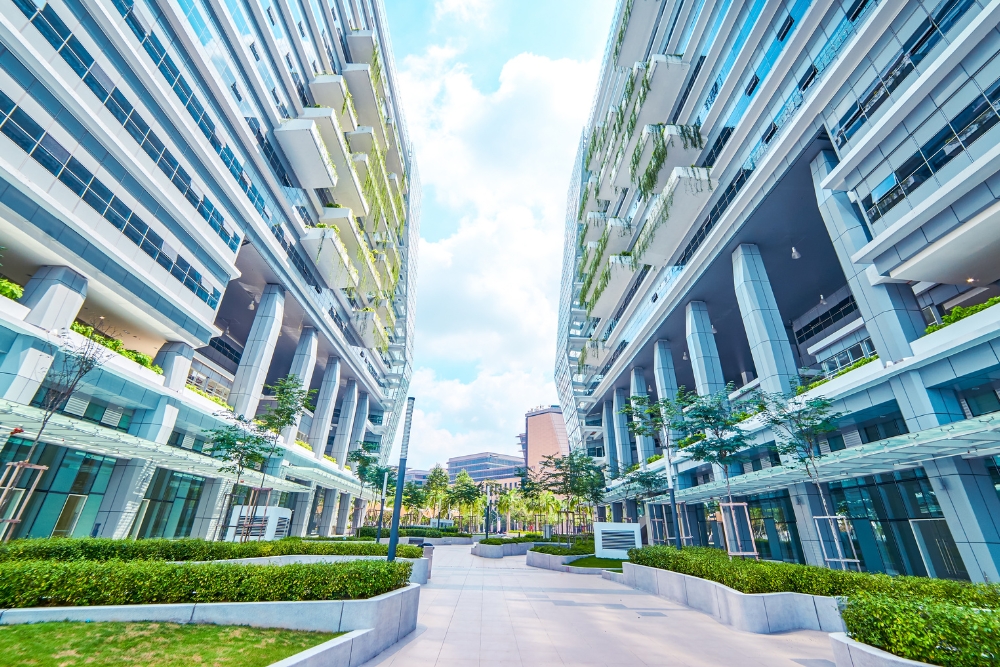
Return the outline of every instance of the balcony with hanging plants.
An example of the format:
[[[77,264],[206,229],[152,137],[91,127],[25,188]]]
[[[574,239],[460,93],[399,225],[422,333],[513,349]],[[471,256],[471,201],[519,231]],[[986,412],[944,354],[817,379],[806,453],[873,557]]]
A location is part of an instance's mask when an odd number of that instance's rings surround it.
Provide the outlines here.
[[[316,122],[309,118],[298,118],[284,122],[275,131],[275,135],[298,180],[303,187],[311,189],[324,188],[335,188],[338,182],[338,173],[332,157],[323,140]]]
[[[620,299],[636,271],[639,265],[630,254],[624,253],[610,256],[596,280],[593,293],[587,303],[587,312],[590,317],[598,317],[604,320],[610,316],[614,307]]]
[[[355,312],[354,317],[354,326],[361,340],[366,347],[379,350],[384,353],[388,351],[389,339],[382,321],[374,307],[367,307]]]
[[[696,162],[705,144],[698,125],[660,125],[646,125],[633,151],[630,161],[630,177],[633,188],[637,189],[645,199],[655,193],[662,191],[674,167],[691,165]]]
[[[325,209],[317,226],[309,228],[300,239],[303,246],[316,266],[327,285],[332,289],[358,289],[360,280],[360,275],[352,260],[351,255],[341,237],[341,229],[350,230],[352,226],[350,209]]]
[[[632,249],[633,255],[637,261],[659,267],[672,258],[688,236],[689,230],[702,222],[703,210],[710,198],[715,184],[711,177],[711,170],[697,167],[674,167],[662,191],[653,196],[645,222]]]
[[[369,203],[364,195],[362,183],[354,165],[350,147],[345,137],[353,133],[344,132],[335,109],[328,107],[312,107],[304,109],[301,118],[310,120],[315,124],[327,152],[338,174],[337,182],[332,189],[336,201],[342,205],[353,210],[358,216],[366,216],[369,211]]]
[[[355,131],[359,124],[351,93],[343,76],[332,74],[322,74],[317,76],[310,82],[309,87],[314,99],[320,107],[332,108],[335,112],[340,126],[345,132]]]

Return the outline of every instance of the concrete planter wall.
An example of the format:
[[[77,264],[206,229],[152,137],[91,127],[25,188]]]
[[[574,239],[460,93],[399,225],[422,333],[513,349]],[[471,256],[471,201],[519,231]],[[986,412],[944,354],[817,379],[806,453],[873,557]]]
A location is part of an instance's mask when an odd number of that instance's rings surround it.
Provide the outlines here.
[[[404,588],[364,600],[291,601],[229,603],[195,603],[135,605],[20,608],[0,611],[0,625],[9,625],[52,621],[107,622],[161,622],[236,625],[310,631],[351,633],[314,648],[287,659],[291,660],[305,654],[308,662],[291,662],[286,665],[345,667],[363,664],[415,629],[419,602],[419,585],[411,584]],[[313,662],[317,651],[326,645],[321,662]]]
[[[805,629],[827,632],[844,632],[845,628],[835,598],[794,593],[745,594],[709,580],[660,569],[624,562],[623,575],[625,585],[654,594],[707,613],[723,623],[740,630],[761,634],[766,634]]]
[[[837,632],[830,635],[836,667],[925,667],[929,664],[899,657],[874,647],[855,641],[842,632]]]
[[[385,556],[331,555],[287,555],[278,556],[232,559],[210,562],[221,562],[239,564],[276,565],[303,564],[341,562],[360,560],[385,560]],[[410,579],[410,583],[427,584],[430,578],[430,562],[425,556],[421,558],[398,558],[398,560],[409,562],[413,565]]]
[[[577,555],[565,556],[548,554],[532,551],[528,551],[526,555],[526,564],[529,566],[563,572],[568,572],[577,574],[600,575],[602,571],[600,568],[593,568],[573,567],[569,564],[574,561],[589,556],[587,555]]]
[[[514,556],[525,555],[536,543],[525,542],[523,543],[518,543],[498,545],[485,545],[481,543],[477,543],[473,546],[472,555],[487,558],[500,558],[508,556]]]

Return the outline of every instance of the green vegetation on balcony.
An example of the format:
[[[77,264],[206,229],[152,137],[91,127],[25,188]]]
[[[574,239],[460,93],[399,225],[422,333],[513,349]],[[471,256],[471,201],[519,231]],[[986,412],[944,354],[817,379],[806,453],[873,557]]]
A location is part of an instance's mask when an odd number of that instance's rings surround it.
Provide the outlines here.
[[[649,464],[653,463],[664,458],[663,454],[655,454],[650,456],[646,458],[646,463]]]
[[[211,394],[203,390],[192,384],[186,384],[186,389],[195,393],[219,405],[224,408],[229,408],[228,403],[222,398],[216,395]]]
[[[612,63],[616,62],[620,53],[622,44],[625,36],[630,18],[634,0],[626,0],[622,15],[621,21],[619,24],[615,39],[612,59]]]
[[[581,197],[581,202],[579,207],[577,219],[583,221],[586,206],[589,199],[590,191],[589,183],[584,185],[583,191]]]
[[[23,287],[20,285],[6,278],[0,278],[0,295],[15,301],[19,300],[23,295]]]
[[[673,202],[673,191],[665,195],[662,195],[658,203],[658,208],[651,212],[633,247],[632,253],[637,263],[640,262],[654,241],[657,231],[669,218],[670,212]]]
[[[808,384],[800,385],[796,388],[796,395],[800,395],[824,384],[835,378],[842,376],[879,358],[877,354],[871,356],[863,358],[851,364],[840,369],[831,375],[817,380]]]
[[[70,326],[73,331],[85,337],[90,339],[108,349],[113,351],[158,374],[162,375],[163,371],[161,367],[155,364],[150,356],[135,350],[127,349],[122,341],[94,330],[91,326],[76,321]]]
[[[942,322],[930,325],[925,329],[925,334],[929,334],[939,330],[984,310],[1000,303],[1000,296],[993,297],[984,303],[968,307],[956,306],[946,315],[942,317]]]

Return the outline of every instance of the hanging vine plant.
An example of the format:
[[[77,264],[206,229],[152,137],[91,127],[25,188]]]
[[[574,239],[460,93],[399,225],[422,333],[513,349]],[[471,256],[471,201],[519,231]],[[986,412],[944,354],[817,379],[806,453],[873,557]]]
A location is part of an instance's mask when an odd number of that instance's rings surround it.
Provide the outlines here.
[[[640,196],[644,198],[648,198],[656,186],[659,176],[661,170],[668,154],[667,144],[665,140],[662,126],[657,126],[657,130],[653,134],[653,148],[651,158],[642,176],[639,180],[638,187]]]
[[[581,374],[585,371],[586,367],[587,353],[587,347],[585,346],[580,350],[580,355],[577,360],[577,372]]]
[[[617,62],[621,49],[622,44],[626,33],[631,13],[634,0],[627,0],[623,9],[621,21],[619,25],[615,40],[612,59],[612,62]]]
[[[648,217],[645,225],[632,249],[632,256],[637,263],[641,261],[652,244],[659,228],[668,220],[673,200],[673,192],[665,195],[660,195],[654,204],[655,208]]]
[[[704,148],[704,140],[700,130],[702,129],[699,123],[692,125],[680,125],[676,126],[678,129],[685,149],[696,148],[700,150]]]

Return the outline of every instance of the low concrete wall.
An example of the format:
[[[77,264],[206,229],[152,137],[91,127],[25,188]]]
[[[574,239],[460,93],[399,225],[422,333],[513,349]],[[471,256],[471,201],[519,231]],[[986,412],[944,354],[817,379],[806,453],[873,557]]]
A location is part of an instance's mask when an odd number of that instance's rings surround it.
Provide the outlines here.
[[[874,647],[855,641],[842,632],[829,634],[831,641],[836,667],[911,667],[925,666],[929,664],[899,657]]]
[[[330,555],[286,555],[282,556],[261,557],[210,561],[239,564],[276,565],[326,563],[355,561],[360,560],[385,560],[385,556]],[[425,584],[429,581],[430,568],[428,558],[398,558],[398,560],[412,563],[412,569],[410,583]]]
[[[331,662],[334,657],[341,661],[344,648],[330,647],[330,659],[321,663],[307,662],[302,665],[322,664],[335,667],[361,665],[416,629],[420,585],[410,583],[407,587],[365,600],[289,601],[230,603],[193,603],[145,605],[89,606],[20,608],[0,611],[0,625],[8,625],[54,621],[99,622],[103,621],[138,622],[142,621],[228,625],[240,625],[310,631],[351,633],[347,662]]]
[[[576,555],[566,556],[547,554],[529,550],[526,555],[526,564],[529,566],[563,572],[568,572],[577,574],[600,575],[602,571],[600,568],[591,568],[573,567],[568,564],[589,555]]]
[[[836,598],[792,593],[745,594],[715,582],[666,570],[624,562],[623,571],[625,585],[657,595],[709,614],[721,622],[740,630],[761,634],[767,634],[805,629],[827,632],[842,632],[846,629],[841,618]]]
[[[353,644],[356,639],[363,644],[366,636],[372,630],[358,630],[346,634],[272,664],[268,667],[348,667],[356,663],[352,662]]]
[[[471,550],[472,555],[487,558],[500,558],[508,556],[514,556],[525,555],[536,544],[532,542],[526,542],[522,543],[518,543],[498,545],[485,545],[481,543],[476,543]]]
[[[624,572],[614,572],[607,570],[602,570],[601,574],[604,579],[607,579],[620,584],[625,584]]]

